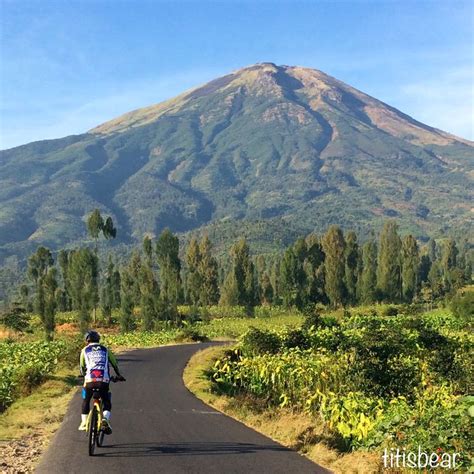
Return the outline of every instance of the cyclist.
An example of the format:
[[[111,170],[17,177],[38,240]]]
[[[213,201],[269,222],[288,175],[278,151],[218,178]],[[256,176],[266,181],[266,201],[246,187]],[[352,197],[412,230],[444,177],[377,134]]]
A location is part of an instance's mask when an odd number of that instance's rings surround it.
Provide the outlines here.
[[[109,363],[113,367],[118,379],[125,382],[125,379],[121,376],[115,356],[104,346],[100,344],[100,336],[96,331],[90,330],[85,335],[85,340],[87,344],[82,350],[80,356],[80,369],[81,373],[84,377],[84,386],[82,392],[82,396],[83,400],[82,405],[81,423],[78,429],[84,432],[87,428],[87,418],[90,408],[90,402],[93,395],[93,389],[99,389],[99,393],[102,400],[104,409],[103,414],[102,428],[106,434],[111,434],[112,430],[110,425],[111,409],[111,402],[109,392],[110,373],[109,372]]]

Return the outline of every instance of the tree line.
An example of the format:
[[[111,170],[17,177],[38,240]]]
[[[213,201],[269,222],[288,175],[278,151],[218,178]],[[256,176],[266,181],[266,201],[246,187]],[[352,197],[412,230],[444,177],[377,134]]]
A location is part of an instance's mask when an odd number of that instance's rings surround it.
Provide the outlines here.
[[[120,268],[110,255],[101,269],[97,251],[97,242],[101,233],[105,239],[115,238],[116,231],[111,217],[104,220],[97,209],[90,216],[87,222],[89,234],[95,241],[95,246],[59,251],[55,263],[51,250],[41,246],[28,260],[28,274],[33,291],[34,309],[41,318],[47,340],[53,337],[55,312],[76,310],[79,327],[84,330],[97,320],[97,310],[100,306],[103,323],[112,324],[112,310],[118,310],[121,329],[126,332],[134,329],[136,322],[134,311],[139,307],[142,329],[153,330],[158,322],[167,321],[172,325],[182,322],[177,305],[186,304],[198,309],[214,305],[245,307],[250,314],[256,305],[279,305],[301,309],[309,305],[324,304],[334,308],[379,302],[400,303],[429,303],[450,294],[472,280],[472,253],[466,242],[458,243],[450,238],[441,243],[431,239],[423,248],[412,235],[400,236],[396,222],[387,220],[377,240],[374,236],[362,243],[353,230],[346,233],[338,226],[331,226],[324,235],[311,234],[298,240],[281,254],[252,256],[247,242],[243,237],[232,246],[226,261],[217,259],[207,235],[200,239],[192,238],[182,253],[178,237],[166,228],[154,242],[149,236],[144,238],[141,248],[135,250]],[[26,306],[30,300],[28,286],[24,284],[19,291]]]

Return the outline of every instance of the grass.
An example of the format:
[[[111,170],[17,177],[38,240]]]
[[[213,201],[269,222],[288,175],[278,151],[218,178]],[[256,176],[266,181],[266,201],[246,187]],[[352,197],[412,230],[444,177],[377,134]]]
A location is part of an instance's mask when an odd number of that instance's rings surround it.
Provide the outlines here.
[[[186,386],[193,394],[206,403],[287,447],[294,449],[303,454],[313,461],[337,473],[366,474],[380,472],[380,464],[381,458],[375,454],[366,452],[360,452],[345,453],[338,450],[335,441],[325,433],[317,419],[285,408],[277,408],[269,409],[260,402],[249,397],[230,397],[216,393],[212,390],[210,381],[207,374],[215,361],[223,355],[228,346],[220,346],[205,349],[194,354],[184,370],[183,379]]]
[[[5,441],[17,439],[33,433],[48,437],[55,432],[62,420],[77,383],[72,370],[68,368],[61,368],[53,375],[48,377],[47,381],[27,396],[16,400],[0,417],[0,440]]]

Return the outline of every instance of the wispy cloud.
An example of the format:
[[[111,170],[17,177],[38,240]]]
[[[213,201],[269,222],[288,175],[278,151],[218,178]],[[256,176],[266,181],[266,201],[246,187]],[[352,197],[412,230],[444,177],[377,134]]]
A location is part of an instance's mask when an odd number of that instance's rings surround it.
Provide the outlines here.
[[[33,141],[62,137],[67,135],[83,133],[92,128],[129,111],[161,102],[212,79],[223,72],[207,68],[206,70],[192,70],[185,73],[170,75],[157,80],[143,80],[117,84],[112,81],[98,85],[97,90],[89,91],[90,95],[82,98],[59,96],[53,99],[43,100],[39,98],[25,106],[24,113],[16,116],[16,120],[5,121],[1,124],[0,143],[0,149],[4,149]],[[4,100],[2,116],[6,116],[6,110],[10,107],[18,109],[14,99]],[[38,123],[36,119],[37,115],[29,116],[32,109],[44,110],[42,122]]]
[[[474,76],[472,67],[461,67],[447,71],[443,71],[426,81],[417,81],[404,83],[393,97],[393,104],[416,119],[427,124],[474,141]]]

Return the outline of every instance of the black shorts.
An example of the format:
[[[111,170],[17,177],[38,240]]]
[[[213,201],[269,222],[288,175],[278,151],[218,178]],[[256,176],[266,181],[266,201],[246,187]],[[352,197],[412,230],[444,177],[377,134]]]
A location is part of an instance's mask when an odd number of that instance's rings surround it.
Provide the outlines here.
[[[111,409],[111,401],[109,391],[109,383],[103,382],[90,382],[85,384],[82,391],[82,396],[83,400],[82,405],[82,414],[88,414],[90,407],[90,401],[93,397],[94,389],[99,389],[99,393],[103,403],[103,409],[110,411]]]

